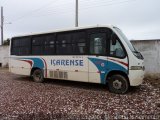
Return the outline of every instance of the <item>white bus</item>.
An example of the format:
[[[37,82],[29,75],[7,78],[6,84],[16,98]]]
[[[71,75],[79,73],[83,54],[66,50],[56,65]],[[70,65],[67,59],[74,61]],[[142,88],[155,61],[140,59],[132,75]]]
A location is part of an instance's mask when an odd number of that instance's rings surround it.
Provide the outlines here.
[[[130,86],[138,86],[142,83],[144,76],[144,63],[142,55],[138,52],[135,49],[122,32],[119,28],[110,25],[104,26],[97,25],[92,27],[80,27],[72,29],[64,30],[59,30],[52,32],[35,34],[13,37],[11,41],[10,53],[11,53],[9,65],[10,67],[10,72],[17,74],[22,75],[32,76],[35,82],[43,82],[45,77],[46,78],[77,81],[94,83],[107,84],[111,92],[122,94],[127,92]]]

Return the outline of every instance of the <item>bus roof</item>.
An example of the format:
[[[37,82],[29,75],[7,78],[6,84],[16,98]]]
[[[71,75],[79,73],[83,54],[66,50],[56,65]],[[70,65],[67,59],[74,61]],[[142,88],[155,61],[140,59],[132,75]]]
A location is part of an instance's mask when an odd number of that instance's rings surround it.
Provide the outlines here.
[[[85,29],[96,28],[103,27],[112,28],[115,26],[111,25],[96,25],[94,26],[89,26],[81,27],[77,27],[66,29],[59,29],[52,31],[44,32],[36,33],[28,34],[16,36],[12,37],[14,38],[19,37],[23,37],[36,35],[40,35],[52,33],[61,32],[69,31],[78,30]]]

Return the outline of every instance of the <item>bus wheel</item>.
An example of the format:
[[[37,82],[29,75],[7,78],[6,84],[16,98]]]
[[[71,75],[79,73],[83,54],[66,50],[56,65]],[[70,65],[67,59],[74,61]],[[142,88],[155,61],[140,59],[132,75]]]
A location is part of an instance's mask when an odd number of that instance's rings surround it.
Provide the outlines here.
[[[109,91],[114,93],[123,94],[127,92],[129,88],[129,84],[128,81],[124,76],[120,75],[116,74],[118,75],[112,75],[108,82]]]
[[[32,74],[34,82],[41,83],[45,80],[44,79],[43,73],[40,69],[36,69],[35,71],[34,69],[33,76]]]

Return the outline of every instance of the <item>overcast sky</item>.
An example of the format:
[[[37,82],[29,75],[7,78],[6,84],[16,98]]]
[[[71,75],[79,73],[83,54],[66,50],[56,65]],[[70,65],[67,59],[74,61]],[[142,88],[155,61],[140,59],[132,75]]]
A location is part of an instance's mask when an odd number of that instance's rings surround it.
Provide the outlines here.
[[[140,40],[147,39],[160,39],[160,0],[79,0],[79,26],[93,25],[100,24],[110,24],[118,26],[126,35],[130,39]],[[0,0],[0,6],[4,7],[4,38],[10,38],[14,36],[26,34],[30,33],[52,31],[56,29],[70,28],[75,26],[75,0]],[[13,24],[6,24],[10,22]]]

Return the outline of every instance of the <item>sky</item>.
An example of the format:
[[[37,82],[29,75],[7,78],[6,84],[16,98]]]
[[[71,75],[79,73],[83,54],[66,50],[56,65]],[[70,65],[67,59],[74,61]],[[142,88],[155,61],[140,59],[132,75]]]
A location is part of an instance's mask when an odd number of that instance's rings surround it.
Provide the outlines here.
[[[160,39],[160,0],[79,0],[79,26],[85,26],[101,24],[104,25],[112,24],[120,28],[128,38],[130,40],[137,40],[156,39]],[[0,6],[3,6],[4,12],[4,39],[10,38],[16,36],[26,34],[42,32],[53,31],[57,29],[62,29],[73,28],[75,25],[75,0],[0,0]]]

